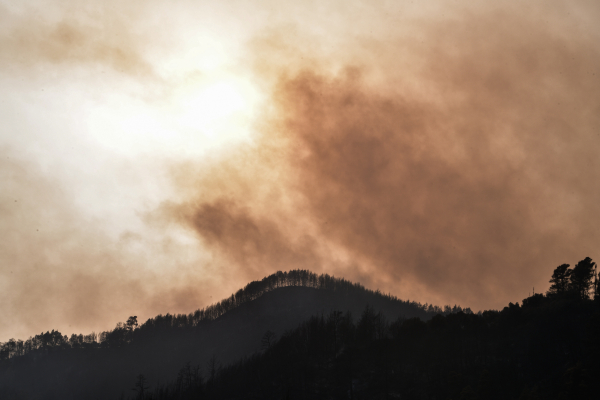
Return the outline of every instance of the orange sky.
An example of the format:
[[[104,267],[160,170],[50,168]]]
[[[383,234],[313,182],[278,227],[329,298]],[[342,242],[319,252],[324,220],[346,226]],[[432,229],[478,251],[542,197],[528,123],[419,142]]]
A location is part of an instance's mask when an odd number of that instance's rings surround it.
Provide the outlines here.
[[[189,312],[226,296],[246,283],[279,270],[299,268],[341,276],[407,299],[438,304],[460,304],[474,309],[499,308],[546,288],[554,267],[596,255],[600,234],[595,217],[600,215],[600,93],[599,6],[594,1],[546,2],[428,2],[344,1],[332,2],[152,1],[0,2],[0,183],[0,303],[0,342],[58,328],[63,334],[106,330],[133,314],[144,320],[159,313]]]

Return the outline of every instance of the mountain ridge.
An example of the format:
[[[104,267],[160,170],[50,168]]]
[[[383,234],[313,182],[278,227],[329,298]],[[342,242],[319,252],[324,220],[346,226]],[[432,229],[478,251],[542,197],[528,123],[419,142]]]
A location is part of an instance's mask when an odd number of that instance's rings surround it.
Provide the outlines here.
[[[118,323],[115,329],[84,340],[82,335],[72,335],[70,339],[55,331],[22,341],[2,344],[3,357],[0,361],[0,367],[5,372],[0,379],[0,387],[13,388],[25,398],[41,397],[47,399],[89,398],[91,392],[98,398],[115,398],[131,389],[131,382],[141,373],[156,382],[172,379],[182,365],[189,363],[204,367],[211,359],[224,366],[260,351],[262,337],[268,332],[279,336],[294,328],[313,315],[341,311],[358,316],[366,306],[377,308],[390,320],[415,317],[429,319],[433,313],[419,303],[400,300],[395,296],[368,289],[359,284],[325,274],[318,275],[306,270],[293,270],[286,272],[279,271],[260,280],[251,282],[228,298],[192,313],[174,315],[168,314],[150,318],[139,327],[133,316],[125,323]],[[40,377],[34,382],[28,382],[30,374]]]
[[[216,319],[225,313],[245,303],[256,299],[272,290],[284,287],[306,287],[356,293],[363,292],[384,297],[393,301],[403,302],[417,308],[422,308],[427,313],[435,314],[453,312],[448,306],[444,309],[437,306],[401,300],[396,296],[367,288],[359,283],[354,283],[343,278],[337,278],[326,273],[319,275],[308,270],[291,270],[286,272],[278,271],[265,277],[261,280],[252,281],[232,295],[206,307],[187,314],[173,314],[159,315],[154,318],[150,318],[146,323],[154,324],[189,325],[195,326],[204,321]],[[454,312],[462,311],[462,308],[455,306]],[[467,308],[467,312],[472,312]]]

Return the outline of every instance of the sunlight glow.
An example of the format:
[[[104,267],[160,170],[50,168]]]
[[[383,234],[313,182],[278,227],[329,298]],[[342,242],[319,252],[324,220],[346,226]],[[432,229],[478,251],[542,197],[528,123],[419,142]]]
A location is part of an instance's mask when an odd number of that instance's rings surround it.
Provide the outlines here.
[[[182,105],[182,113],[180,117],[180,123],[184,126],[201,130],[210,129],[217,121],[236,113],[243,111],[248,107],[248,103],[242,94],[240,88],[236,87],[233,82],[219,81],[184,95],[180,102]]]
[[[260,97],[257,90],[249,81],[231,74],[221,73],[185,81],[171,86],[168,97],[159,102],[147,102],[116,95],[107,95],[104,104],[95,104],[87,110],[87,131],[94,142],[119,153],[133,156],[140,153],[165,155],[176,154],[183,156],[198,156],[214,149],[233,145],[251,140],[251,129],[255,110],[258,106]]]
[[[202,142],[202,146],[211,148],[250,140],[250,126],[258,98],[257,91],[248,82],[234,77],[228,76],[222,78],[190,85],[184,88],[176,97],[175,113],[174,118],[177,126],[183,131],[188,131],[188,135],[195,137]]]

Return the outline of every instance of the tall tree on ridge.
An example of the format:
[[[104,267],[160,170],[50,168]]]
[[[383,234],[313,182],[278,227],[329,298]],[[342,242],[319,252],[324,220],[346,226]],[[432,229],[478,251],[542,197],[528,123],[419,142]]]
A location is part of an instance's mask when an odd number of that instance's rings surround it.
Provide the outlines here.
[[[600,294],[599,291],[600,287],[600,283],[598,280],[597,266],[595,264],[594,269],[594,282],[593,286],[594,294],[593,299],[596,300],[600,298]]]
[[[551,285],[547,293],[549,295],[558,295],[563,294],[567,292],[569,288],[569,279],[573,271],[574,270],[569,269],[570,265],[568,264],[562,264],[555,269],[550,281]]]
[[[589,299],[589,292],[593,284],[592,280],[596,264],[588,256],[585,259],[577,263],[577,265],[573,269],[570,275],[570,290],[577,294],[580,299]]]

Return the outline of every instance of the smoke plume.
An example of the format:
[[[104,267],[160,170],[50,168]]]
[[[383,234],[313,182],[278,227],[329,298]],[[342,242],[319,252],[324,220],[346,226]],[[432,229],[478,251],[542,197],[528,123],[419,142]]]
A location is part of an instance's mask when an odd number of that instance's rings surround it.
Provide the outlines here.
[[[63,334],[106,330],[133,314],[142,320],[160,313],[191,312],[277,270],[302,269],[331,273],[404,298],[441,305],[457,303],[474,309],[497,308],[548,288],[552,269],[563,263],[573,264],[587,256],[597,258],[600,187],[600,57],[597,1],[463,2],[311,1],[209,2],[106,1],[0,2],[0,183],[0,303],[0,342],[58,328]],[[207,84],[235,89],[239,79],[256,89],[261,100],[254,109],[250,140],[228,143],[228,134],[214,140],[194,124],[194,108],[213,104],[201,96]]]
[[[244,276],[256,276],[280,269],[302,268],[338,274],[407,298],[439,303],[456,302],[476,308],[502,307],[505,303],[525,297],[534,285],[542,292],[554,266],[593,255],[599,234],[593,216],[599,215],[600,167],[598,162],[600,90],[597,74],[600,54],[591,37],[565,22],[562,26],[540,23],[531,13],[520,17],[517,9],[470,11],[450,20],[419,21],[419,40],[390,26],[389,41],[357,39],[336,50],[345,57],[337,58],[305,53],[310,40],[281,31],[268,32],[254,43],[255,69],[264,83],[271,83],[271,100],[258,122],[255,145],[216,160],[208,170],[181,181],[191,199],[164,208],[196,233],[209,249]]]

